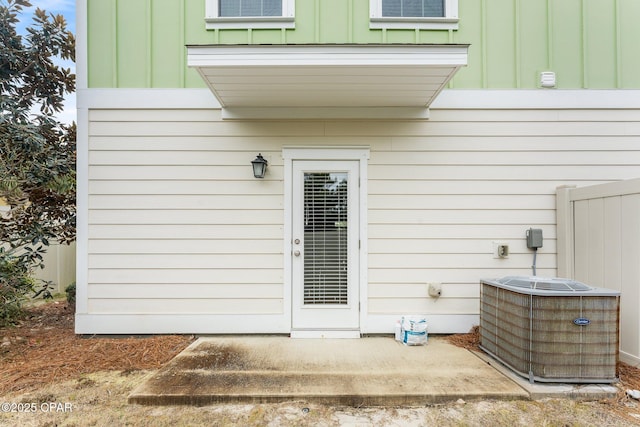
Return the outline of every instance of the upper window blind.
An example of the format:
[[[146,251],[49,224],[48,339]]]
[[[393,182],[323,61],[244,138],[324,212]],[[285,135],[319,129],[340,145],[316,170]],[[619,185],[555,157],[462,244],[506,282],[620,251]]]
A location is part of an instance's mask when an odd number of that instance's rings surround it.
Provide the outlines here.
[[[382,0],[382,17],[444,17],[445,13],[444,0]]]
[[[219,17],[250,17],[273,16],[282,16],[282,0],[219,0]]]

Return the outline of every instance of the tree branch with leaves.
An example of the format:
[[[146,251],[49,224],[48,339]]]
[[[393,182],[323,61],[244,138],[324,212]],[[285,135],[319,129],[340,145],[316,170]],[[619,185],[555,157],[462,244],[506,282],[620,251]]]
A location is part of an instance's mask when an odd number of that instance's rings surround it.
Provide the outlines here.
[[[63,16],[50,14],[37,8],[24,35],[18,32],[17,25],[24,17],[24,9],[32,6],[28,0],[0,0],[0,200],[10,207],[0,218],[0,302],[15,302],[29,294],[50,296],[47,283],[39,284],[31,277],[35,268],[44,268],[43,255],[51,242],[68,243],[75,240],[76,213],[75,206],[76,174],[75,170],[76,136],[76,124],[62,124],[55,116],[63,110],[65,96],[75,91],[75,74],[59,64],[64,61],[75,61],[75,39]],[[0,311],[0,324],[4,316]]]

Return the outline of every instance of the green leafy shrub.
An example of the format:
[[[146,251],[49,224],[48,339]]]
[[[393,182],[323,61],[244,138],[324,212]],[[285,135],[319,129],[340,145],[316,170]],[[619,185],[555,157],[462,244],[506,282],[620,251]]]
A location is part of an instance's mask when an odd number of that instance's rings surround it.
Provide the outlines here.
[[[76,297],[76,283],[74,282],[70,284],[65,288],[66,298],[66,299],[68,303],[71,308],[75,309]]]
[[[8,251],[4,248],[0,248],[0,326],[6,326],[12,324],[19,320],[23,312],[23,304],[31,297],[41,297],[47,299],[52,297],[50,290],[53,287],[51,282],[33,278],[32,269],[33,263],[32,258],[39,259],[32,251],[23,250],[18,252],[16,249]]]

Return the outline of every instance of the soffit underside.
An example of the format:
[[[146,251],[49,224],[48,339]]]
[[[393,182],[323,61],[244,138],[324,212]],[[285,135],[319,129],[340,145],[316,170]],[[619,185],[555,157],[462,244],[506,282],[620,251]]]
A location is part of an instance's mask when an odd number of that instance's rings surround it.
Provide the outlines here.
[[[460,67],[466,66],[468,45],[220,45],[208,46],[188,46],[188,65],[196,69],[224,109],[261,108],[379,108],[406,107],[427,109]]]

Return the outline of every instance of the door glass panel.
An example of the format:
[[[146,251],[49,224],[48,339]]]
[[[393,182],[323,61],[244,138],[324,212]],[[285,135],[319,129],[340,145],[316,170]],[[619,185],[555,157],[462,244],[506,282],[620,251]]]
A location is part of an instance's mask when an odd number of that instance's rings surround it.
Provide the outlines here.
[[[303,301],[305,305],[339,304],[344,305],[348,304],[348,224],[347,220],[348,208],[348,172],[306,172],[304,176],[304,291]]]

